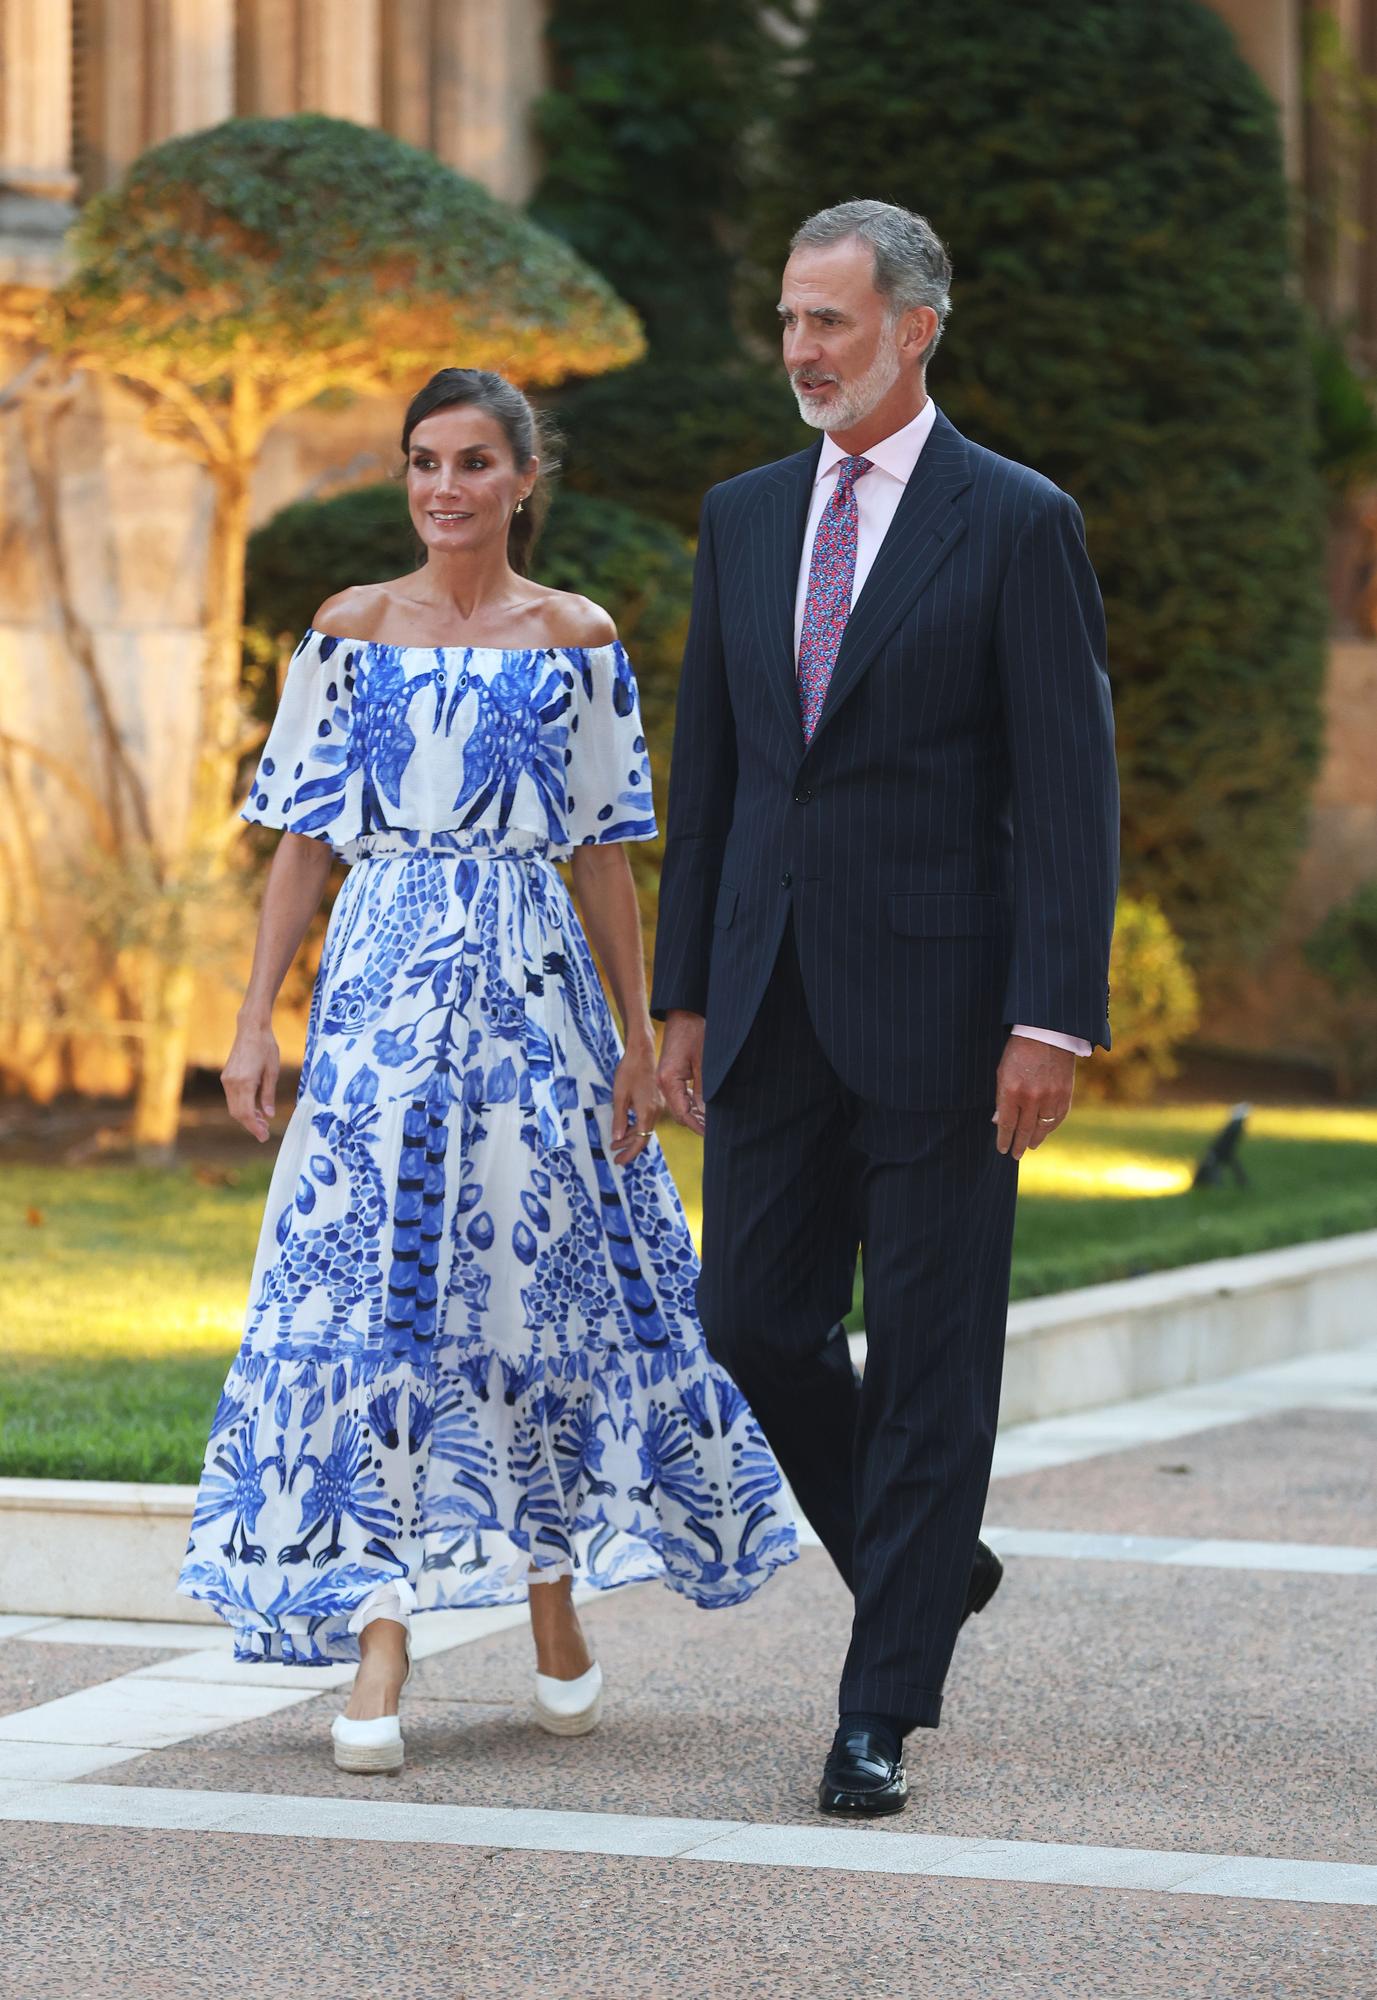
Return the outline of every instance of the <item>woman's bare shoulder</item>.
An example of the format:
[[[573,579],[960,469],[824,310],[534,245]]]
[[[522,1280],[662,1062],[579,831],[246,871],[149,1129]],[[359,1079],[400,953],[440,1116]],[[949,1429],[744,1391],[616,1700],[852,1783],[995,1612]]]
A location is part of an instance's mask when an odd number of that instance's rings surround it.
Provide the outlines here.
[[[581,594],[550,589],[542,608],[542,619],[552,644],[583,649],[600,647],[615,642],[618,636],[615,622],[605,608]]]
[[[386,619],[394,582],[350,585],[328,598],[319,606],[311,621],[313,630],[329,636],[367,640],[374,638]]]

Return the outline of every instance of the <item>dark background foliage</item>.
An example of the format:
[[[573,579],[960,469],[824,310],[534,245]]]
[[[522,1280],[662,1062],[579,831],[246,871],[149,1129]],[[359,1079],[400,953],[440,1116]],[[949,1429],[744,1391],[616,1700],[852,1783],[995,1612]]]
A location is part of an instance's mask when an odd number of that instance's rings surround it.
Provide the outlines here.
[[[547,29],[555,86],[536,105],[537,127],[544,147],[544,171],[529,208],[534,219],[569,242],[641,313],[654,349],[697,358],[734,353],[732,218],[739,220],[752,126],[760,111],[762,78],[772,74],[775,45],[763,30],[757,8],[737,0],[682,0],[674,6],[646,7],[643,0],[554,0]]]
[[[611,498],[674,524],[684,533],[695,534],[702,498],[709,487],[742,471],[799,450],[817,437],[800,420],[781,367],[738,356],[703,365],[652,356],[645,363],[561,390],[552,399],[564,440],[563,480],[566,487]]]
[[[557,86],[537,106],[546,164],[529,212],[605,274],[645,321],[650,355],[631,369],[562,390],[555,401],[565,438],[565,485],[639,507],[692,533],[706,487],[809,442],[776,362],[743,351],[732,307],[747,231],[744,195],[773,105],[779,45],[762,27],[759,9],[736,0],[684,0],[674,7],[645,7],[640,0],[553,0],[549,30]]]
[[[1160,898],[1199,966],[1219,964],[1267,934],[1295,859],[1317,756],[1325,620],[1308,356],[1292,275],[1290,223],[1274,109],[1220,21],[1194,0],[1054,0],[999,10],[967,0],[925,0],[920,36],[909,0],[870,0],[860,36],[853,5],[820,0],[800,78],[777,133],[775,166],[758,215],[763,236],[778,242],[802,213],[862,192],[924,211],[950,245],[955,267],[953,320],[932,371],[932,391],[954,421],[980,443],[1046,471],[1081,502],[1108,609],[1123,774],[1125,886]]]

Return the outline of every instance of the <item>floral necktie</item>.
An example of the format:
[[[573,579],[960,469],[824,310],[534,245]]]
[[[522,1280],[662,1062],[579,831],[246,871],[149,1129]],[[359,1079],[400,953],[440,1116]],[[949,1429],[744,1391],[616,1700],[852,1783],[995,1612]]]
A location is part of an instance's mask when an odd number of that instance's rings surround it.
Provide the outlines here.
[[[858,543],[858,511],[854,485],[872,467],[864,456],[849,456],[839,464],[836,486],[819,520],[812,551],[799,648],[798,669],[804,741],[811,742],[824,703],[851,604]]]

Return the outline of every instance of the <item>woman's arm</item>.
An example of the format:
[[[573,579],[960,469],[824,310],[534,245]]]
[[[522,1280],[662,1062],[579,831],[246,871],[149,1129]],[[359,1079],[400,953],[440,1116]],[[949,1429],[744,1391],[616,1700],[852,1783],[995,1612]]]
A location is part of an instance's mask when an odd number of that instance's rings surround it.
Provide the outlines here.
[[[333,860],[333,850],[323,841],[285,831],[269,868],[249,981],[239,1013],[236,1039],[221,1075],[230,1114],[262,1143],[268,1139],[280,1059],[270,1020],[276,996],[322,898]]]
[[[632,870],[622,844],[577,846],[572,857],[573,884],[586,931],[604,971],[623,1024],[625,1055],[619,1064],[614,1087],[612,1147],[617,1164],[626,1166],[642,1152],[664,1107],[656,1076],[655,1040],[647,1003],[641,924]],[[628,1123],[628,1111],[635,1111],[635,1128]]]

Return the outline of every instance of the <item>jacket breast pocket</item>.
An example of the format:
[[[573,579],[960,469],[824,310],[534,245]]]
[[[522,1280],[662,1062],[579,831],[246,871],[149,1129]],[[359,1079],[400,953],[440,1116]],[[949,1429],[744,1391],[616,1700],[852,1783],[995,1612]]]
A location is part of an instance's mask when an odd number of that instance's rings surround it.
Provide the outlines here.
[[[713,918],[714,927],[718,929],[726,929],[733,925],[740,893],[736,887],[723,883],[719,887]]]
[[[896,894],[890,901],[891,927],[897,934],[917,938],[993,936],[1003,932],[1008,924],[1000,896],[975,893]]]

